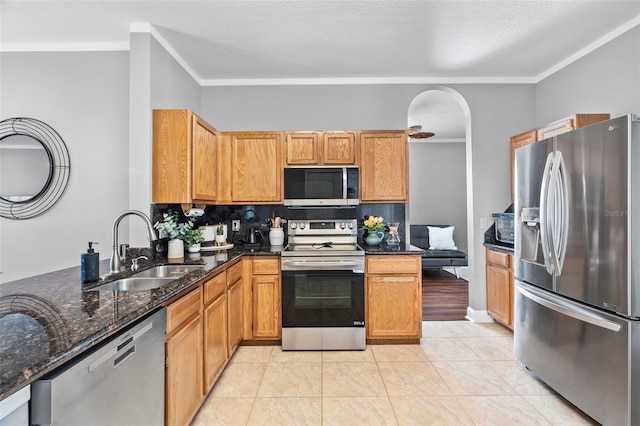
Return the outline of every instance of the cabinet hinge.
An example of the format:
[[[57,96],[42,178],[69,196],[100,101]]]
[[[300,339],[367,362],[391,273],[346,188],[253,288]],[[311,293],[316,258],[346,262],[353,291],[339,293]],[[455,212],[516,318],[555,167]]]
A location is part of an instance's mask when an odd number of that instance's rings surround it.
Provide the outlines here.
[[[165,356],[165,368],[168,368],[169,364],[169,361],[167,356]]]

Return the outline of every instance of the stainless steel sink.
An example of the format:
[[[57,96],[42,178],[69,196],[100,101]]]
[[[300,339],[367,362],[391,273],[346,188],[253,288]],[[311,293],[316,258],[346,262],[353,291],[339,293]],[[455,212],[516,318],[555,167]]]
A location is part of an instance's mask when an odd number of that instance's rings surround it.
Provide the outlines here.
[[[154,278],[146,277],[138,278],[140,277],[130,277],[121,279],[101,285],[90,290],[95,291],[105,291],[109,290],[124,291],[142,291],[160,288],[161,287],[177,279],[177,277],[158,277]]]
[[[161,265],[163,266],[158,266],[145,270],[139,272],[131,276],[137,278],[148,277],[157,278],[170,277],[174,279],[178,278],[191,272],[198,269],[202,269],[204,267],[201,265]]]

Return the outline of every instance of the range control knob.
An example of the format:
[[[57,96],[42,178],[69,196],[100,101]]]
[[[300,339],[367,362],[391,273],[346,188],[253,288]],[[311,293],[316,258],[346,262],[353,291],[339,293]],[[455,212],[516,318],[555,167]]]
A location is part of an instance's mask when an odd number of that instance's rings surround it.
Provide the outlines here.
[[[340,229],[344,230],[346,228],[346,224],[345,223],[341,223],[340,225]]]
[[[353,229],[354,227],[354,223],[349,223],[348,226],[349,229]]]
[[[301,229],[305,229],[306,225],[303,221],[302,223],[299,224],[299,228]]]
[[[297,228],[297,224],[295,222],[291,222],[290,224],[290,228],[292,229],[296,229]]]

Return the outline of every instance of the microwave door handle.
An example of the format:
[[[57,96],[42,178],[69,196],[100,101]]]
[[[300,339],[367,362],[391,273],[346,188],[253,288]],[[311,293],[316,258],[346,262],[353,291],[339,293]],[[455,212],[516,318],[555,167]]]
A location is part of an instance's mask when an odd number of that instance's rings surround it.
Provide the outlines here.
[[[347,199],[347,191],[348,187],[347,176],[347,168],[343,166],[342,171],[342,199],[345,200]]]
[[[539,210],[539,219],[541,242],[541,246],[543,253],[545,268],[549,274],[553,274],[553,267],[550,260],[549,235],[549,223],[548,198],[550,174],[551,165],[553,161],[554,152],[550,152],[547,158],[544,169],[540,193]]]

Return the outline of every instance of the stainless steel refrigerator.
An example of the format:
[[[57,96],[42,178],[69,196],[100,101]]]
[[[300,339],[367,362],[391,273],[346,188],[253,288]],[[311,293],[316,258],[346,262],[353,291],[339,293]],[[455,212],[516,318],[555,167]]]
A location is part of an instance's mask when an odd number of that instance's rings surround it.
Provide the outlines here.
[[[634,115],[627,115],[549,138],[516,150],[515,233],[515,304],[514,349],[517,359],[561,395],[594,419],[605,425],[640,425],[640,122]]]

